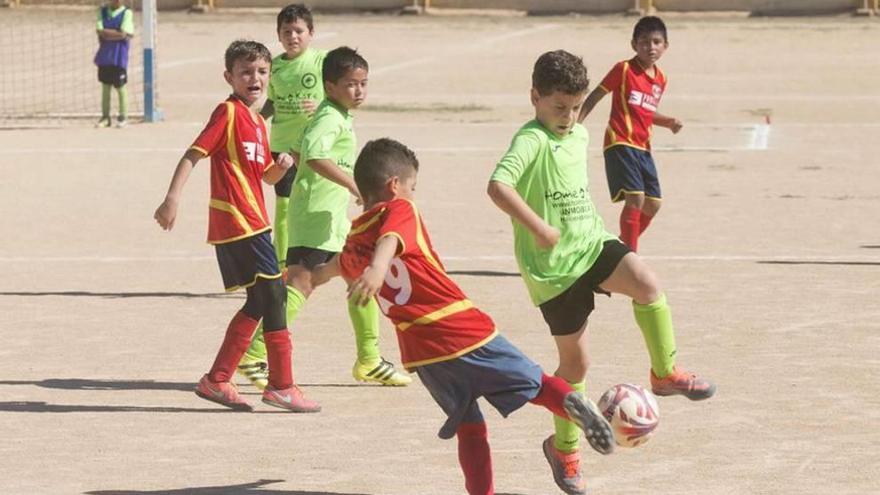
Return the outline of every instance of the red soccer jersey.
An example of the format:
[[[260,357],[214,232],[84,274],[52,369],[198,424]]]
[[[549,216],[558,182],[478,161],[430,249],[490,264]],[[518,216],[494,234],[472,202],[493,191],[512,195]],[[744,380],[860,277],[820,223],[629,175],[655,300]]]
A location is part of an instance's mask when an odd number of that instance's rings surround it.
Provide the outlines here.
[[[652,131],[653,117],[667,84],[666,78],[658,66],[654,64],[655,74],[653,78],[648,75],[635,58],[615,64],[599,85],[606,91],[612,93],[612,108],[604,141],[603,150],[615,145],[625,145],[649,151]]]
[[[254,119],[249,109],[239,100],[232,96],[216,107],[208,123],[191,147],[211,157],[211,199],[209,205],[208,244],[223,244],[251,236],[270,229],[270,225],[265,207],[262,186],[263,173],[274,163],[268,149],[268,136],[264,120],[259,115]]]
[[[496,335],[494,323],[490,317],[475,307],[458,286],[447,275],[431,245],[430,240],[414,204],[404,199],[398,199],[378,204],[354,220],[339,260],[342,273],[348,279],[358,278],[370,263],[378,240],[389,235],[397,237],[400,243],[397,255],[393,260],[377,297],[381,310],[395,325],[403,364],[407,369],[456,358],[482,346]]]

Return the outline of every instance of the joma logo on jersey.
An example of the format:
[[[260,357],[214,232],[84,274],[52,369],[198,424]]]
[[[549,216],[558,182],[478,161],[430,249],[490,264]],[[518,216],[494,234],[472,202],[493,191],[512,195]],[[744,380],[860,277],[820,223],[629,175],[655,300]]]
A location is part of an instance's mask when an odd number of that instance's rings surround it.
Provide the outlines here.
[[[265,164],[265,149],[262,143],[252,142],[248,142],[246,141],[242,143],[248,160],[251,161],[255,161],[260,164]]]

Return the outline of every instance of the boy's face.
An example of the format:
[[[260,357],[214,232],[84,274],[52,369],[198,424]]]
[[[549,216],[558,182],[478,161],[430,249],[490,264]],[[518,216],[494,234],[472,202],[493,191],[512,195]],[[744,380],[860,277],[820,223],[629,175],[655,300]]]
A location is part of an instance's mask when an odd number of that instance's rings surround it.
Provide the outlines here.
[[[288,59],[295,58],[304,52],[309,46],[313,36],[314,32],[309,29],[307,23],[302,19],[297,19],[292,22],[283,23],[278,31],[278,38],[284,49]]]
[[[587,91],[576,94],[569,94],[556,90],[551,94],[543,96],[533,87],[531,93],[531,100],[536,112],[536,119],[546,128],[561,138],[569,133],[577,121],[578,114],[586,98]]]
[[[367,78],[368,74],[366,70],[359,68],[350,71],[335,83],[328,81],[325,82],[325,91],[328,98],[347,109],[351,109],[356,108],[362,104],[367,95]]]
[[[234,94],[249,106],[261,98],[267,88],[271,65],[269,62],[261,58],[249,62],[245,59],[239,59],[235,61],[231,72],[227,71],[224,72],[224,77],[232,88]]]
[[[637,58],[642,65],[649,67],[656,63],[662,56],[668,47],[668,43],[662,32],[643,33],[636,39],[632,40],[631,44],[633,49],[636,53]]]

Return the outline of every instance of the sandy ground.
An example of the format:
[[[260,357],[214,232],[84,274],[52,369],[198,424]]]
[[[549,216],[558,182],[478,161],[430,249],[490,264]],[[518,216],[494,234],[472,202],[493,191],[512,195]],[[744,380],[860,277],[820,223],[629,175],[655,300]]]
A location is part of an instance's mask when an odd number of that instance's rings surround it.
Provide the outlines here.
[[[294,326],[296,376],[309,396],[321,402],[325,411],[315,415],[279,414],[260,404],[255,415],[225,412],[191,394],[192,385],[210,365],[227,322],[244,297],[223,294],[212,250],[206,243],[207,166],[192,175],[174,232],[162,233],[150,216],[162,198],[176,161],[227,89],[221,77],[223,49],[235,37],[256,37],[277,51],[272,14],[202,15],[162,14],[159,63],[160,99],[165,122],[98,131],[85,125],[0,132],[0,270],[0,336],[0,492],[11,494],[170,494],[399,495],[464,493],[453,442],[435,437],[443,416],[419,383],[401,390],[355,384],[349,375],[355,352],[338,281],[316,293]],[[591,494],[865,494],[877,492],[880,348],[880,233],[880,167],[874,145],[880,129],[880,70],[875,51],[880,25],[873,19],[758,19],[669,16],[670,48],[661,63],[671,82],[661,110],[686,122],[676,137],[659,128],[654,137],[665,195],[664,208],[641,242],[641,252],[658,273],[674,310],[681,363],[717,380],[718,395],[705,403],[661,399],[661,425],[648,445],[606,457],[584,454]],[[597,83],[614,62],[630,56],[631,18],[319,17],[316,47],[357,46],[371,63],[370,96],[355,120],[359,141],[389,135],[414,147],[422,163],[417,198],[434,241],[450,272],[507,336],[548,370],[555,368],[555,350],[537,310],[531,307],[513,260],[510,222],[484,196],[486,180],[516,128],[532,116],[527,97],[531,66],[539,53],[561,47],[584,56]],[[558,494],[539,446],[552,429],[549,414],[530,405],[506,420],[487,410],[499,495]],[[648,360],[627,299],[601,299],[590,323],[592,358],[587,392],[594,398],[615,382],[647,382]],[[611,231],[616,232],[618,208],[609,202],[599,148],[609,103],[606,98],[586,123],[594,138],[590,154],[591,192]],[[392,328],[384,324],[384,355],[399,361]],[[758,126],[772,112],[770,131]]]

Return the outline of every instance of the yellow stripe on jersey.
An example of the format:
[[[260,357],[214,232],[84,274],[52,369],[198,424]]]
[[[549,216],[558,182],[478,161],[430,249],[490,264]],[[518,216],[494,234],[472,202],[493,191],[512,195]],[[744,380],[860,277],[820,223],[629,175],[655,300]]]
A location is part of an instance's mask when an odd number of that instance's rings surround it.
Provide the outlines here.
[[[348,235],[353,236],[361,233],[365,231],[378,221],[380,220],[381,216],[386,210],[388,208],[381,208],[374,216],[362,223],[357,227],[351,229]]]
[[[423,233],[423,229],[421,221],[421,218],[415,205],[412,201],[406,200],[412,206],[416,220],[416,242],[425,257],[430,264],[440,272],[445,274],[445,271],[440,263],[433,256],[425,238]]]
[[[628,106],[628,96],[626,93],[626,75],[629,68],[629,62],[624,62],[624,65],[622,69],[621,82],[620,96],[627,129],[627,141],[632,143],[633,131],[632,120]]]
[[[247,201],[256,215],[262,215],[262,211],[242,171],[240,162],[237,151],[234,127],[235,115],[235,110],[233,102],[226,102],[227,110],[227,151],[232,166],[232,170],[236,177]],[[267,218],[261,218],[265,223],[269,223]]]
[[[411,322],[402,322],[397,325],[397,330],[404,331],[414,325],[426,325],[440,320],[451,315],[465,311],[474,307],[473,303],[469,300],[466,299],[457,301],[442,308],[422,316]]]
[[[417,361],[403,363],[403,366],[408,370],[416,367],[454,359],[462,356],[484,345],[496,337],[498,333],[497,330],[494,330],[489,336],[477,343],[466,348],[460,350],[452,354],[444,356]]]
[[[253,230],[242,213],[232,204],[224,201],[212,198],[209,203],[209,207],[226,212],[231,214],[236,221],[245,232],[242,237],[246,237],[254,234]]]

